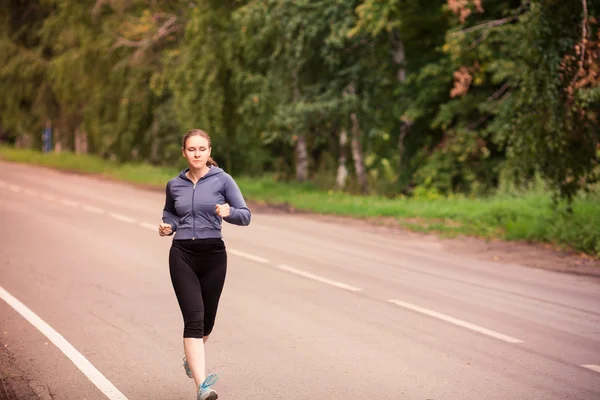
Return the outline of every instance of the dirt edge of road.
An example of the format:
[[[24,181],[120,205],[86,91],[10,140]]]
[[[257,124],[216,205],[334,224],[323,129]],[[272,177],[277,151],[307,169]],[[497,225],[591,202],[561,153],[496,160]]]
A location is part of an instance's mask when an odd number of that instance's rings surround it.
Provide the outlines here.
[[[0,400],[39,400],[40,398],[31,385],[31,381],[25,377],[27,375],[16,366],[14,358],[5,346],[1,344],[0,349]]]
[[[434,233],[426,233],[416,232],[402,226],[393,217],[383,217],[364,219],[347,216],[338,216],[315,213],[303,210],[298,210],[286,205],[273,205],[262,202],[248,201],[247,202],[253,212],[269,214],[293,214],[325,222],[356,227],[369,232],[383,234],[401,239],[406,238],[415,239],[440,245],[444,251],[454,254],[472,257],[479,260],[495,262],[499,265],[510,264],[543,269],[552,271],[596,278],[600,281],[600,258],[567,250],[548,244],[519,241],[506,241],[498,239],[487,239],[461,235],[450,238]],[[105,176],[77,171],[70,171],[44,166],[36,166],[43,168],[67,174],[81,175],[96,179],[160,193],[164,193],[164,188],[152,185],[129,182]],[[4,160],[0,157],[1,162],[15,163]]]

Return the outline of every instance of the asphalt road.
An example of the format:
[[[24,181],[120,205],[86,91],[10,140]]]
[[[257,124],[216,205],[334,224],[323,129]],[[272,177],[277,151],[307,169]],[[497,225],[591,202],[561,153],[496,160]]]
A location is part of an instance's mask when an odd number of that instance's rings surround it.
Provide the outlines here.
[[[446,252],[434,243],[377,234],[348,226],[329,224],[299,216],[254,213],[250,227],[225,226],[224,233],[229,254],[228,274],[215,330],[207,346],[207,367],[221,376],[215,387],[223,400],[246,399],[301,400],[310,399],[459,399],[600,400],[600,284],[594,279],[511,265],[478,261]],[[165,194],[87,177],[2,162],[0,166],[0,332],[2,341],[43,399],[194,399],[194,383],[185,376],[182,365],[182,321],[169,278],[167,261],[171,238],[159,238],[157,230]]]

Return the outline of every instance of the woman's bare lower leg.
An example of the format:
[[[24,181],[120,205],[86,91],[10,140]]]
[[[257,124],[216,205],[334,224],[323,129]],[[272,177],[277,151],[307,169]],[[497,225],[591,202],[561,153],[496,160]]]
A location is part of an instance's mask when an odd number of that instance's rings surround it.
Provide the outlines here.
[[[196,389],[203,383],[206,377],[205,374],[205,362],[204,343],[206,338],[201,339],[195,338],[184,338],[184,350],[187,362],[192,372],[194,380],[196,385]]]

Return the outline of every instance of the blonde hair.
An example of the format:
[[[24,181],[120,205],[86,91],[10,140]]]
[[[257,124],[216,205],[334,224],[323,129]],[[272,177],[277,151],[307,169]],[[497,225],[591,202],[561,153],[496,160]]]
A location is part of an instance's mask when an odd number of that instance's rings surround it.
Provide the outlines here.
[[[206,139],[207,139],[209,147],[211,147],[211,140],[209,135],[204,131],[200,129],[191,129],[183,136],[182,143],[182,149],[185,149],[187,139],[193,136],[200,136]],[[206,164],[208,166],[218,166],[214,159],[211,157],[209,157]]]

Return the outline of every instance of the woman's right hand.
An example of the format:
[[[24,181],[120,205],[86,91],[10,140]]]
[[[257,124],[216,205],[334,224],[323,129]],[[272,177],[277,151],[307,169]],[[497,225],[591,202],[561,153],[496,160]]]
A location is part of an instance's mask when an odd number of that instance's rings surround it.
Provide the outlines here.
[[[165,223],[161,223],[158,227],[158,231],[160,236],[167,236],[171,234],[172,232],[172,228],[170,224]]]

